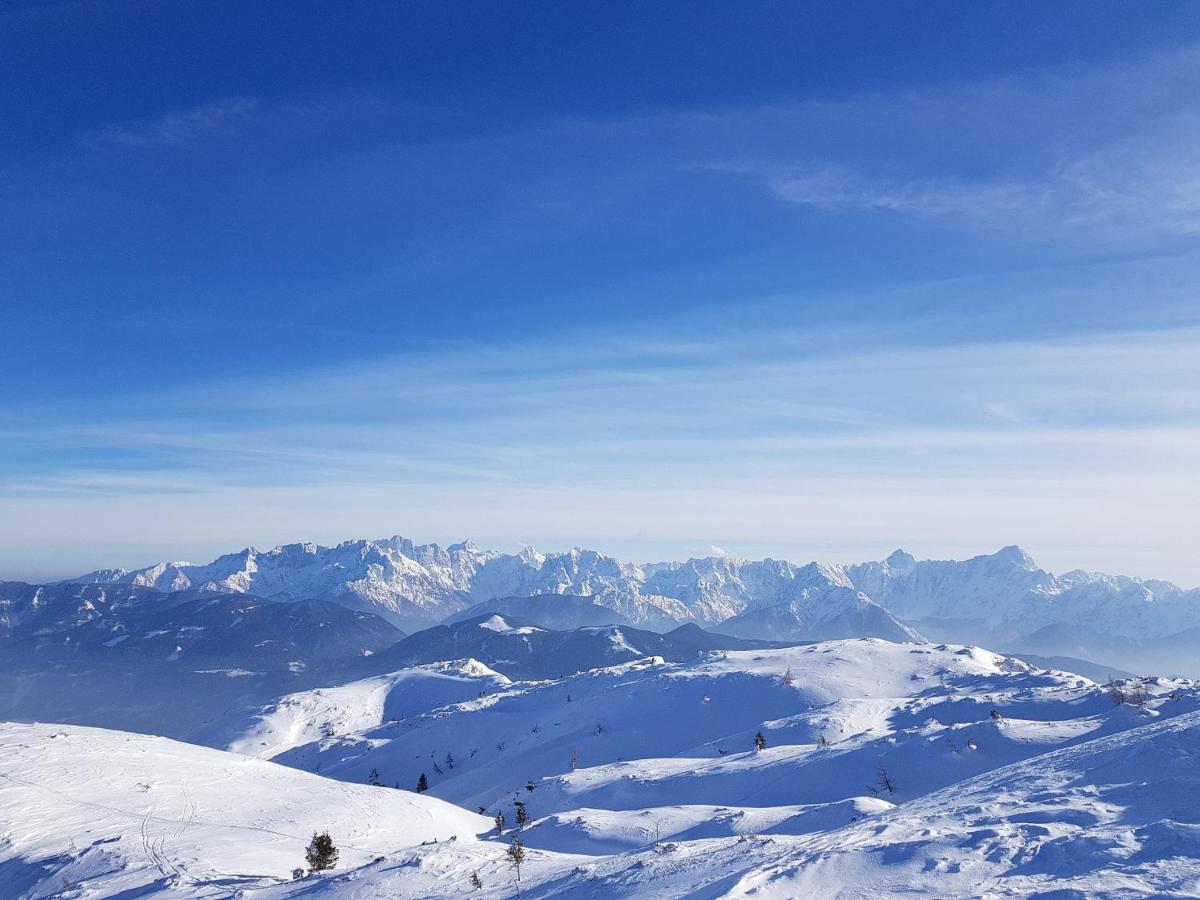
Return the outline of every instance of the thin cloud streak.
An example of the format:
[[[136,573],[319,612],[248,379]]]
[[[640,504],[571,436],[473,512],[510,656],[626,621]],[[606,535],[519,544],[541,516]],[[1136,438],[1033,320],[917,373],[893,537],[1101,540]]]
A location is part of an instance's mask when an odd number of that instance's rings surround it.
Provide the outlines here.
[[[793,160],[777,154],[767,158],[714,160],[699,168],[760,183],[786,202],[829,212],[882,212],[919,217],[1068,246],[1098,241],[1120,246],[1166,237],[1191,238],[1200,232],[1200,164],[1191,149],[1200,139],[1195,73],[1200,61],[1200,49],[1193,47],[1114,66],[1013,78],[927,94],[868,95],[824,104],[829,121],[868,121],[877,145],[911,150],[922,142],[921,129],[944,145],[925,147],[925,156],[941,160],[934,172],[919,165],[920,154],[901,152],[845,164],[842,153],[825,150],[818,139]],[[1013,135],[1026,135],[1027,148],[981,168],[977,160],[987,159],[998,121]],[[896,157],[902,158],[908,171],[896,172]],[[818,104],[806,114],[819,121]],[[798,109],[781,115],[803,116]]]

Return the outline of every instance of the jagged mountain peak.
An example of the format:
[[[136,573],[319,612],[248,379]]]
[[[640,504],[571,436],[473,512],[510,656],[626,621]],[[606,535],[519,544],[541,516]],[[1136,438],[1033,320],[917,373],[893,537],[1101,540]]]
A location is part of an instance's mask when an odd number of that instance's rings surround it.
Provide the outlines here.
[[[1006,546],[991,555],[991,558],[1029,571],[1034,571],[1039,569],[1032,557],[1020,547],[1014,544]]]

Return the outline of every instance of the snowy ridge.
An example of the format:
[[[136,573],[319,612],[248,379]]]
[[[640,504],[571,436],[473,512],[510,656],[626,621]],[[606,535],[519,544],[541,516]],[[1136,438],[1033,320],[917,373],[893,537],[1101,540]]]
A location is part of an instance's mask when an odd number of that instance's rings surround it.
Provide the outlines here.
[[[336,687],[314,689],[285,696],[256,713],[247,727],[240,716],[233,720],[239,726],[230,739],[224,740],[221,727],[206,737],[204,743],[225,744],[233,752],[265,758],[273,757],[295,747],[341,734],[364,731],[502,688],[510,684],[510,680],[475,660],[457,660],[418,666]]]

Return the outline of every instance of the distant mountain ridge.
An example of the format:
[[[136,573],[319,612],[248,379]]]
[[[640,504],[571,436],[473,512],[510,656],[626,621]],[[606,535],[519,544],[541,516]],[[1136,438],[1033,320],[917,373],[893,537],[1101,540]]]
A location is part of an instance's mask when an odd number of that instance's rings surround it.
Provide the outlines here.
[[[935,639],[1004,647],[1029,653],[1082,657],[1142,672],[1164,663],[1169,670],[1200,672],[1192,659],[1200,630],[1200,589],[1186,590],[1168,582],[1080,571],[1055,575],[1040,568],[1016,546],[961,561],[918,560],[899,549],[883,561],[840,566],[772,560],[747,561],[720,556],[638,565],[583,548],[548,555],[529,548],[515,554],[481,549],[469,541],[444,547],[396,538],[348,541],[333,547],[297,543],[259,552],[251,547],[204,564],[164,563],[133,571],[103,569],[73,581],[179,591],[244,592],[281,600],[319,598],[378,615],[409,632],[486,611],[525,613],[519,598],[564,596],[556,628],[593,624],[606,616],[590,605],[611,611],[612,623],[665,632],[689,621],[746,638],[793,640],[870,635],[895,640]],[[508,606],[484,609],[503,600]]]
[[[392,671],[452,659],[473,659],[514,680],[556,679],[585,670],[608,667],[649,657],[660,657],[669,661],[688,661],[714,650],[776,649],[790,644],[749,639],[709,632],[690,622],[664,634],[624,625],[599,625],[560,630],[546,628],[529,621],[495,613],[438,626],[413,634],[359,663],[363,674]]]
[[[899,550],[883,561],[847,566],[845,572],[855,585],[898,618],[916,627],[930,639],[1004,647],[1015,652],[1080,657],[1139,672],[1162,671],[1200,675],[1200,589],[1185,589],[1166,581],[1074,570],[1058,576],[1042,569],[1020,547],[1008,546],[995,553],[960,561],[919,561]]]
[[[128,585],[166,591],[190,590],[249,593],[279,600],[320,598],[379,615],[406,631],[420,631],[488,600],[543,595],[575,595],[614,612],[623,621],[661,632],[690,621],[703,626],[716,625],[755,610],[781,607],[767,634],[752,617],[739,623],[739,637],[804,640],[816,625],[832,633],[848,631],[831,621],[839,617],[877,624],[881,630],[855,636],[916,636],[855,588],[840,568],[814,563],[801,567],[777,559],[748,562],[718,557],[645,565],[628,564],[595,551],[577,549],[545,555],[529,547],[516,555],[483,550],[468,541],[443,548],[436,544],[419,545],[398,536],[378,541],[356,540],[329,547],[296,543],[261,552],[251,547],[202,565],[181,562],[161,563],[136,571],[104,570],[81,576],[75,582]],[[804,613],[789,624],[787,609],[801,607]]]

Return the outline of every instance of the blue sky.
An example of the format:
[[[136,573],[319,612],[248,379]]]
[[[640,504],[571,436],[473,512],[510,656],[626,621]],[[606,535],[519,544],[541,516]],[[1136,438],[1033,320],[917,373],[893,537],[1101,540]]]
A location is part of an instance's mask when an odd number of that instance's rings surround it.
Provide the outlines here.
[[[210,556],[242,545],[387,535],[557,549],[583,544],[638,560],[715,553],[838,561],[879,556],[901,544],[919,556],[964,556],[1019,542],[1050,568],[1102,568],[1200,583],[1192,537],[1200,486],[1200,303],[1196,298],[1200,225],[1200,11],[1194,4],[1040,3],[16,3],[0,12],[0,111],[0,337],[0,577],[55,577],[91,567]]]

